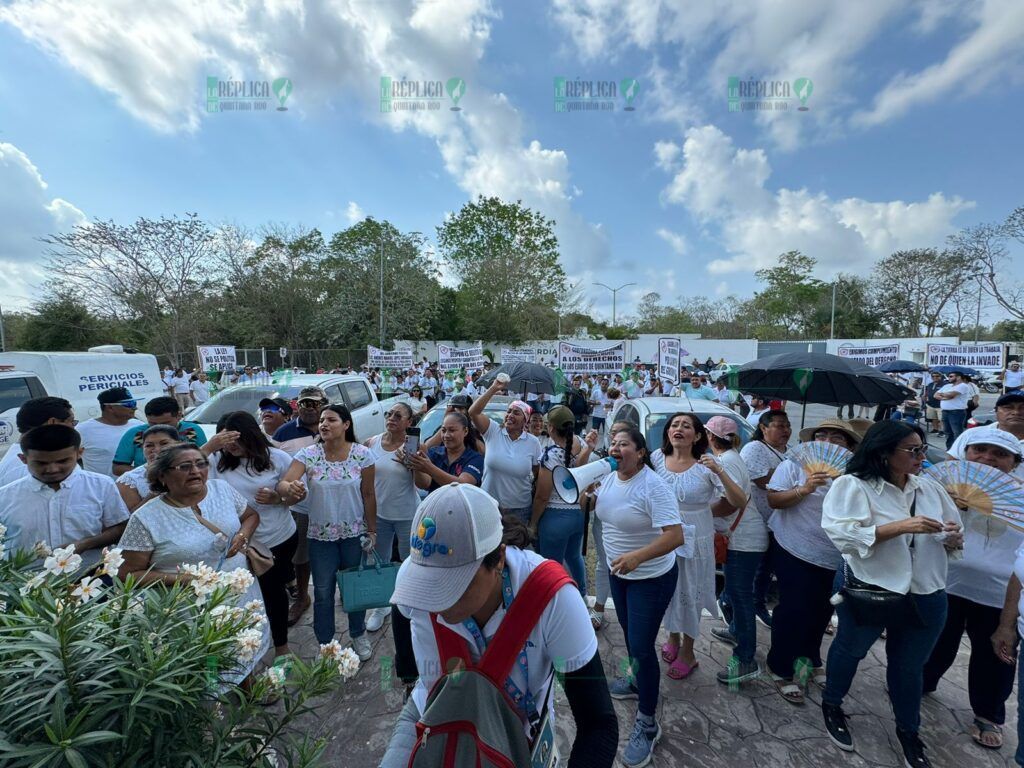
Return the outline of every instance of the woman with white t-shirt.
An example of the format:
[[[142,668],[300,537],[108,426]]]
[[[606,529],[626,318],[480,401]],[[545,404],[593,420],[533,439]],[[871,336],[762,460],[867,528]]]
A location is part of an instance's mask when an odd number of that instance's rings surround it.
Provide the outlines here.
[[[736,647],[728,668],[717,674],[717,679],[724,684],[736,685],[759,676],[760,670],[755,660],[756,640],[756,622],[754,592],[754,583],[757,570],[768,547],[768,532],[766,524],[752,500],[731,515],[719,519],[728,539],[727,559],[724,565],[725,589],[733,614],[728,629],[712,629],[712,635]],[[737,451],[740,441],[736,422],[727,416],[717,416],[710,419],[705,426],[709,434],[710,448],[729,476],[749,497],[752,485],[747,467]]]
[[[822,508],[832,483],[831,476],[822,472],[809,474],[797,463],[787,459],[776,469],[768,486],[768,501],[774,512],[768,523],[775,537],[770,556],[778,579],[779,601],[772,615],[771,645],[767,658],[767,666],[781,696],[790,703],[798,705],[804,703],[804,694],[794,677],[796,670],[808,667],[811,682],[823,688],[827,681],[821,655],[821,643],[834,611],[830,600],[837,571],[843,563],[840,552],[822,527]],[[859,444],[859,436],[848,422],[837,419],[825,419],[817,426],[802,430],[799,435],[802,442],[813,440],[827,442],[852,450]]]
[[[314,585],[314,634],[321,645],[331,642],[336,634],[334,605],[338,570],[359,566],[364,553],[374,548],[376,533],[375,465],[370,450],[356,441],[351,414],[344,405],[332,404],[322,408],[319,419],[319,441],[296,452],[289,469],[277,487],[278,493],[298,499],[305,498],[306,485],[301,480],[304,475],[309,488],[307,501],[310,568]],[[365,633],[365,611],[346,611],[353,649],[363,662],[372,656],[372,647]]]
[[[596,432],[591,432],[586,443],[574,434],[575,415],[566,406],[558,405],[547,414],[551,444],[545,449],[537,481],[529,529],[536,542],[536,550],[541,556],[565,564],[583,595],[586,596],[586,570],[582,552],[584,525],[583,515],[578,504],[563,501],[553,487],[553,470],[559,466],[572,467],[581,466],[588,461],[597,439]]]
[[[182,441],[175,427],[168,425],[155,425],[142,432],[142,447],[146,463],[116,478],[117,488],[130,513],[157,494],[152,493],[147,478],[148,467],[163,449]]]
[[[667,676],[682,681],[698,667],[693,645],[699,634],[702,610],[707,610],[713,616],[719,615],[715,593],[714,514],[727,514],[745,506],[748,497],[713,457],[707,454],[709,441],[703,422],[693,413],[679,412],[670,416],[664,429],[662,447],[651,455],[654,470],[673,490],[683,526],[693,526],[693,541],[677,549],[678,581],[665,617],[665,626],[670,636],[661,649],[661,658],[669,664]]]
[[[296,524],[288,506],[297,499],[280,496],[276,489],[292,462],[290,454],[272,446],[254,417],[248,412],[237,411],[223,415],[217,423],[217,432],[206,445],[210,462],[209,478],[226,481],[260,514],[260,524],[254,534],[255,540],[271,551],[274,558],[274,564],[258,578],[267,614],[276,656],[289,654],[288,639],[288,622],[289,600],[286,585],[294,579],[293,557],[298,543]]]
[[[416,385],[411,389],[408,397],[405,401],[412,410],[414,421],[417,421],[429,408],[428,404],[419,385]]]
[[[484,412],[492,397],[506,387],[506,383],[497,376],[488,389],[479,395],[469,408],[468,415],[479,432],[486,446],[482,489],[497,500],[503,514],[513,514],[527,525],[532,514],[533,484],[539,469],[541,450],[539,440],[526,429],[532,410],[525,402],[516,399],[508,405],[504,425],[499,427]]]
[[[385,414],[385,431],[369,439],[365,444],[369,448],[374,459],[374,482],[377,505],[377,536],[376,551],[384,563],[391,562],[393,546],[396,540],[401,562],[409,555],[410,528],[419,500],[412,469],[399,459],[397,453],[404,447],[407,429],[412,426],[414,412],[408,403],[394,401]],[[377,607],[367,614],[367,631],[374,632],[379,630],[390,609]]]
[[[676,586],[678,569],[674,552],[683,542],[679,510],[670,488],[653,469],[644,436],[634,425],[614,432],[608,455],[617,462],[617,469],[602,480],[596,491],[596,515],[601,521],[606,562],[610,572],[610,587],[618,619],[623,631],[628,657],[627,674],[617,678],[610,687],[611,697],[619,699],[638,699],[638,710],[632,733],[622,757],[625,766],[646,765],[662,732],[655,717],[659,695],[660,677],[655,645],[662,620]]]
[[[954,662],[966,629],[971,647],[968,671],[968,693],[974,720],[969,732],[976,744],[989,749],[1002,747],[1002,727],[1005,722],[1005,702],[1012,692],[1015,673],[1014,664],[1004,664],[996,655],[989,640],[998,627],[1008,582],[1013,573],[1013,562],[1024,541],[1024,533],[993,517],[968,508],[958,502],[965,529],[963,559],[950,561],[946,583],[947,609],[945,625],[924,668],[924,693],[934,692],[941,678]],[[1009,431],[972,429],[966,431],[960,452],[955,458],[980,463],[1010,474],[1021,465],[1022,445]]]

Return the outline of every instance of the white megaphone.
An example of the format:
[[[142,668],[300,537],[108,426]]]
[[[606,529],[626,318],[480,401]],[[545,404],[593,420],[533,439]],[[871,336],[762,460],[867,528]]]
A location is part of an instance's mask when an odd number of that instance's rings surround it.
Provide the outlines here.
[[[613,458],[607,457],[598,461],[591,462],[579,467],[570,469],[560,465],[553,470],[553,485],[560,498],[567,503],[576,503],[582,490],[606,476],[617,469],[617,461]]]

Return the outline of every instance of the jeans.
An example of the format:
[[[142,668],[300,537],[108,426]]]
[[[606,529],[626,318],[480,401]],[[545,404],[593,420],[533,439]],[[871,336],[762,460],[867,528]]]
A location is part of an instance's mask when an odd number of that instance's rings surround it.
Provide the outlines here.
[[[538,525],[538,541],[536,547],[538,554],[545,558],[565,564],[585,599],[586,595],[586,571],[582,553],[583,525],[583,512],[577,507],[567,508],[547,507]]]
[[[998,627],[1001,609],[982,605],[958,596],[948,595],[946,620],[934,648],[923,669],[923,691],[934,691],[940,679],[954,662],[965,629],[970,640],[971,648],[968,671],[968,692],[973,715],[1000,725],[1005,722],[1005,703],[1012,692],[1015,673],[1014,666],[1005,664],[996,657],[989,638]]]
[[[897,421],[904,421],[908,424],[913,425],[917,425],[918,415],[916,414],[905,414],[899,411],[895,411],[890,415],[890,420]]]
[[[509,515],[518,519],[523,522],[524,525],[528,526],[532,517],[532,506],[529,506],[521,508],[501,508],[502,515]]]
[[[601,417],[591,416],[591,428],[599,433],[603,433],[605,427],[606,417]]]
[[[410,537],[412,520],[394,521],[377,517],[377,533],[376,550],[382,561],[386,563],[391,561],[393,540],[397,537],[398,548],[401,560],[408,558],[410,551]]]
[[[1017,662],[1017,667],[1018,713],[1024,709],[1024,645],[1020,649]],[[1015,762],[1020,766],[1024,766],[1024,717],[1017,717],[1017,725],[1018,747],[1015,754]]]
[[[965,409],[959,409],[953,410],[941,410],[943,430],[945,434],[946,449],[949,449],[957,437],[964,432],[966,427],[967,413]]]
[[[767,612],[767,604],[768,596],[775,573],[771,553],[775,545],[774,534],[769,530],[769,547],[762,558],[755,575],[754,592],[755,610]]]
[[[663,575],[648,579],[625,579],[610,573],[610,590],[615,603],[616,613],[625,639],[629,666],[634,675],[639,694],[639,713],[654,717],[658,700],[660,680],[660,667],[655,645],[660,627],[668,605],[675,591],[678,575],[678,567],[674,562],[672,568]]]
[[[912,594],[913,599],[925,626],[916,628],[871,626],[858,625],[847,602],[843,602],[837,608],[839,622],[837,632],[828,653],[827,681],[822,702],[840,707],[852,684],[858,665],[886,628],[886,664],[887,686],[897,727],[904,732],[917,734],[920,724],[920,706],[922,695],[923,668],[945,623],[946,611],[946,594],[943,589],[926,595]],[[842,583],[842,570],[836,577],[837,589]]]
[[[360,565],[362,553],[359,535],[334,541],[309,540],[310,565],[314,589],[314,618],[313,623],[314,633],[319,644],[328,644],[335,636],[335,620],[334,603],[337,586],[336,575],[339,570]],[[350,638],[354,639],[365,633],[365,611],[347,612]]]
[[[729,550],[724,568],[725,580],[725,589],[729,605],[732,610],[732,620],[729,627],[730,631],[737,640],[735,654],[741,663],[753,662],[756,648],[756,621],[754,591],[754,579],[764,553]]]
[[[258,578],[274,646],[280,647],[288,644],[288,624],[289,600],[286,585],[295,578],[292,560],[298,541],[298,534],[295,533],[285,541],[270,549],[274,557],[274,565]]]
[[[772,673],[787,679],[793,677],[797,660],[806,659],[814,669],[822,666],[821,646],[825,630],[831,619],[833,609],[830,603],[836,571],[820,567],[796,557],[775,542],[771,554],[779,584],[779,601],[772,615],[771,647],[767,656],[767,664]]]
[[[603,541],[603,526],[597,515],[592,512],[592,527],[593,539],[596,551],[595,578],[595,605],[604,606],[608,599],[610,593],[609,578],[609,571]]]

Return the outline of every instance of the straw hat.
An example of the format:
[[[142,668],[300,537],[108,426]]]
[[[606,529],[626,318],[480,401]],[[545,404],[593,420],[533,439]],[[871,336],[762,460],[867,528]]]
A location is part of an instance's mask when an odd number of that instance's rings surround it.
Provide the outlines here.
[[[830,429],[842,432],[849,438],[854,445],[859,444],[862,438],[862,436],[850,422],[836,418],[829,418],[822,421],[816,426],[804,428],[799,433],[800,442],[808,442],[812,440],[815,432],[821,429]]]

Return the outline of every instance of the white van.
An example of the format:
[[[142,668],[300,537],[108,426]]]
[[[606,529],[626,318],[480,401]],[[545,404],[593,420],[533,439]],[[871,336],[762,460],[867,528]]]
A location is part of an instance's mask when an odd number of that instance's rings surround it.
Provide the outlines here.
[[[22,403],[29,399],[46,396],[61,397],[71,402],[77,419],[83,421],[98,416],[100,411],[97,396],[101,391],[116,386],[125,386],[139,402],[140,413],[145,401],[166,394],[156,357],[148,354],[126,353],[118,346],[94,348],[87,352],[14,352],[0,353],[0,457],[19,439],[14,419]],[[92,351],[98,349],[111,351]]]

